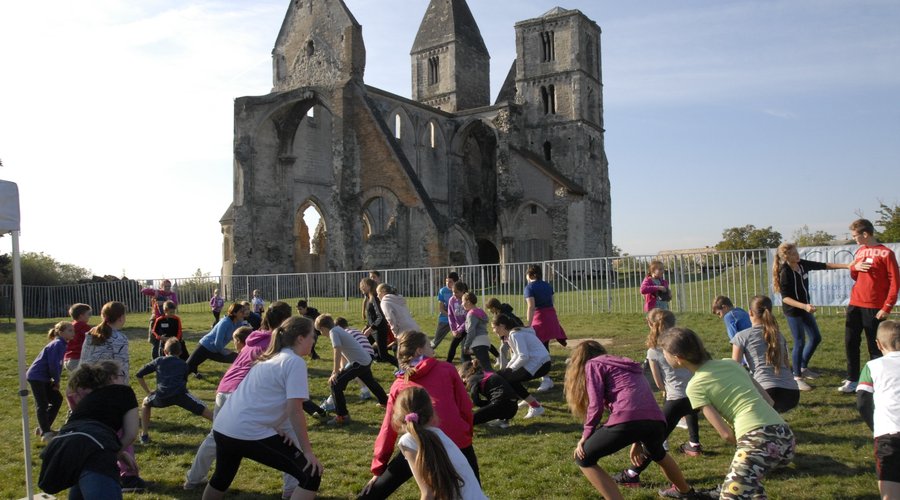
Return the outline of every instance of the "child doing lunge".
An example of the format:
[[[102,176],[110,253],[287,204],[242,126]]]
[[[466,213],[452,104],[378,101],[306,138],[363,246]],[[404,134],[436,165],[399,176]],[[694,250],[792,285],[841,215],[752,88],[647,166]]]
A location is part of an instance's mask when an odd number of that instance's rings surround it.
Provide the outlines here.
[[[476,306],[477,302],[477,296],[472,292],[468,292],[463,295],[462,300],[463,307],[466,311],[465,329],[466,333],[463,341],[461,358],[463,362],[469,361],[473,356],[480,362],[481,366],[490,367],[490,362],[489,351],[492,346],[487,331],[487,325],[488,321],[487,314],[481,309]]]
[[[335,324],[343,329],[353,336],[366,353],[375,361],[376,357],[375,351],[369,339],[361,331],[351,327],[347,319],[342,317],[337,317],[335,320]],[[360,388],[360,400],[367,400],[372,398],[372,394],[366,386],[363,381],[357,378],[356,380]]]
[[[792,409],[799,403],[801,386],[805,391],[812,388],[802,380],[795,379],[790,368],[790,363],[785,340],[779,329],[772,313],[772,302],[767,296],[756,296],[751,299],[750,312],[752,327],[737,334],[732,340],[732,359],[738,362],[745,360],[753,378],[765,391],[772,400],[772,404],[776,411],[783,413]]]
[[[520,327],[525,325],[520,318],[514,314],[512,306],[506,303],[502,303],[496,298],[490,298],[485,304],[485,308],[495,317],[501,314],[506,315],[519,325]],[[509,345],[505,340],[500,344],[498,360],[500,369],[504,368],[508,365],[511,354]]]
[[[524,401],[529,407],[528,411],[524,418],[532,418],[544,414],[544,408],[529,392],[522,384],[527,381],[540,378],[549,373],[551,366],[551,359],[548,351],[538,338],[532,328],[515,326],[517,322],[502,314],[493,318],[493,329],[500,339],[509,343],[512,355],[508,366],[498,372],[512,386],[518,397]]]
[[[867,362],[862,370],[857,387],[857,404],[860,414],[874,434],[876,467],[879,489],[883,499],[900,499],[900,321],[887,320],[878,325],[876,344],[884,356]]]
[[[686,392],[694,409],[701,410],[706,418],[726,442],[737,445],[737,449],[721,489],[721,498],[766,498],[762,480],[768,472],[789,463],[794,455],[795,443],[792,431],[775,409],[767,402],[765,390],[748,375],[746,370],[733,360],[712,360],[698,335],[691,330],[677,327],[667,330],[658,340],[668,363],[675,368],[686,368],[694,373],[687,386]]]
[[[179,357],[181,350],[180,341],[176,338],[168,338],[163,347],[164,356],[154,359],[135,374],[140,385],[148,395],[143,401],[141,410],[142,434],[140,438],[141,443],[145,444],[150,442],[149,430],[150,426],[151,407],[163,408],[175,405],[211,421],[213,417],[212,413],[202,401],[188,392],[186,385],[189,369],[187,363]],[[143,377],[155,372],[157,379],[157,389],[151,392]]]
[[[367,499],[388,497],[413,475],[410,465],[401,453],[392,457],[398,433],[392,422],[394,407],[401,391],[412,386],[424,388],[431,397],[438,426],[460,450],[478,479],[478,463],[472,443],[473,428],[472,404],[461,379],[452,364],[434,358],[434,352],[425,334],[416,330],[399,335],[398,359],[400,366],[390,390],[386,413],[374,445],[374,456],[371,466],[373,477],[367,484],[358,498]]]
[[[169,338],[175,338],[180,342],[182,339],[182,324],[181,320],[176,314],[177,305],[171,301],[166,301],[163,306],[164,314],[155,319],[151,328],[152,360],[164,355],[163,348]],[[179,357],[185,361],[188,357],[185,349],[179,349]]]
[[[458,368],[459,374],[467,388],[475,406],[480,408],[474,413],[473,426],[483,423],[502,428],[508,428],[510,419],[517,413],[518,408],[517,403],[518,397],[511,385],[500,375],[489,370],[483,368],[478,360],[474,359],[464,363]]]
[[[574,451],[574,459],[593,487],[607,499],[619,499],[623,498],[613,478],[597,464],[599,459],[614,453],[629,445],[632,463],[637,464],[648,458],[658,463],[673,486],[659,492],[660,496],[678,498],[694,498],[695,492],[685,480],[678,466],[665,450],[666,421],[657,404],[640,364],[626,358],[609,355],[601,344],[588,339],[575,347],[566,370],[565,397],[572,414],[584,420],[582,435]],[[603,413],[608,410],[609,418],[601,425]]]
[[[74,336],[67,344],[67,346],[63,361],[67,371],[74,372],[77,368],[80,362],[82,349],[87,333],[91,328],[88,323],[92,314],[92,309],[88,304],[78,303],[72,305],[69,309],[69,314],[72,318],[72,323],[74,330]]]
[[[693,409],[684,389],[693,374],[689,370],[682,368],[674,369],[666,361],[662,351],[658,346],[658,337],[665,331],[675,326],[675,316],[671,311],[654,308],[648,313],[647,320],[650,330],[647,339],[647,356],[655,383],[664,389],[665,402],[662,409],[666,422],[665,436],[667,439],[683,416],[686,420],[690,440],[679,447],[681,452],[690,456],[699,456],[702,452],[702,447],[699,441],[699,432],[697,414]],[[650,465],[651,459],[645,458],[638,464],[615,475],[616,482],[624,486],[640,486],[640,473]]]
[[[327,423],[334,425],[343,425],[349,423],[350,419],[344,391],[349,382],[357,378],[361,379],[381,405],[386,405],[388,401],[387,395],[381,386],[375,379],[371,371],[372,357],[350,333],[335,324],[332,316],[328,314],[322,314],[315,320],[315,328],[323,335],[328,335],[333,347],[333,368],[329,381],[335,406],[335,417]]]
[[[39,427],[35,430],[35,434],[40,435],[43,442],[47,442],[56,435],[52,430],[52,426],[62,404],[63,399],[60,389],[60,382],[64,355],[68,343],[73,337],[75,332],[72,323],[63,321],[56,324],[48,333],[49,342],[36,357],[26,373],[26,378],[31,388],[35,401],[35,410]]]
[[[399,392],[392,413],[392,425],[398,433],[403,432],[398,441],[398,447],[409,465],[421,493],[421,498],[440,500],[476,500],[487,499],[472,468],[466,458],[454,442],[438,427],[434,425],[434,409],[428,392],[424,388],[412,386]]]

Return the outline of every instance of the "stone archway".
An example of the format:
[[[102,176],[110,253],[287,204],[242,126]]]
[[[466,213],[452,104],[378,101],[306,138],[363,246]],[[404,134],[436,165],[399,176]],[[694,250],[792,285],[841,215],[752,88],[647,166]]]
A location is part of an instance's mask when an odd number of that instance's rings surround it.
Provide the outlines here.
[[[294,266],[294,271],[299,273],[308,272],[321,272],[327,270],[327,228],[325,218],[318,204],[313,200],[308,200],[298,208],[295,216],[294,229],[294,250],[293,254]]]
[[[478,251],[478,256],[479,264],[500,264],[500,253],[496,246],[490,241],[486,239],[477,239]]]

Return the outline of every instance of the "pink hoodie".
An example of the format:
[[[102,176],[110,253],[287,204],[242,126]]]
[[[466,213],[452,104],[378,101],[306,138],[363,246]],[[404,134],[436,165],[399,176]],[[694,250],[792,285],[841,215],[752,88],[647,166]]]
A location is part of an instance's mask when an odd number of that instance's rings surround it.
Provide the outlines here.
[[[240,383],[247,374],[252,366],[254,361],[268,348],[271,340],[271,331],[258,330],[251,333],[247,338],[245,342],[245,347],[241,350],[236,359],[229,368],[222,378],[218,387],[217,392],[222,393],[230,393],[235,391]]]

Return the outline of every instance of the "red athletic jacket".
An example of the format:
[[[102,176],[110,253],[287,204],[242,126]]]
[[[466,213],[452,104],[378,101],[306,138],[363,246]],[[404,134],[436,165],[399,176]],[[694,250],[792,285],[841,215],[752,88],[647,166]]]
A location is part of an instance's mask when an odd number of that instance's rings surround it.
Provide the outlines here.
[[[850,305],[864,308],[877,309],[890,313],[898,297],[898,287],[900,287],[900,274],[896,257],[892,250],[881,244],[871,246],[861,246],[856,253],[854,263],[870,258],[872,259],[872,265],[868,272],[859,272],[851,267],[850,274],[852,279],[856,281],[851,291]]]

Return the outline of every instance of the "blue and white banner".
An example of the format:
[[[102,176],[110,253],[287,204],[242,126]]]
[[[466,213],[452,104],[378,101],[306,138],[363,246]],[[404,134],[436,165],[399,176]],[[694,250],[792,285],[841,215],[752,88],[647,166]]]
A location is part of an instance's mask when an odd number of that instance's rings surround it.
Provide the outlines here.
[[[813,271],[809,273],[809,291],[811,303],[816,306],[847,306],[849,302],[851,289],[854,283],[850,276],[849,270],[839,269],[841,270],[831,270]],[[798,251],[801,258],[806,260],[830,263],[842,263],[846,264],[852,262],[859,245],[844,245],[836,246],[800,247]],[[774,292],[771,269],[775,257],[776,249],[768,249],[767,264],[770,295],[776,305],[781,305],[781,295]],[[884,245],[892,250],[896,255],[900,253],[900,243],[885,243]]]

